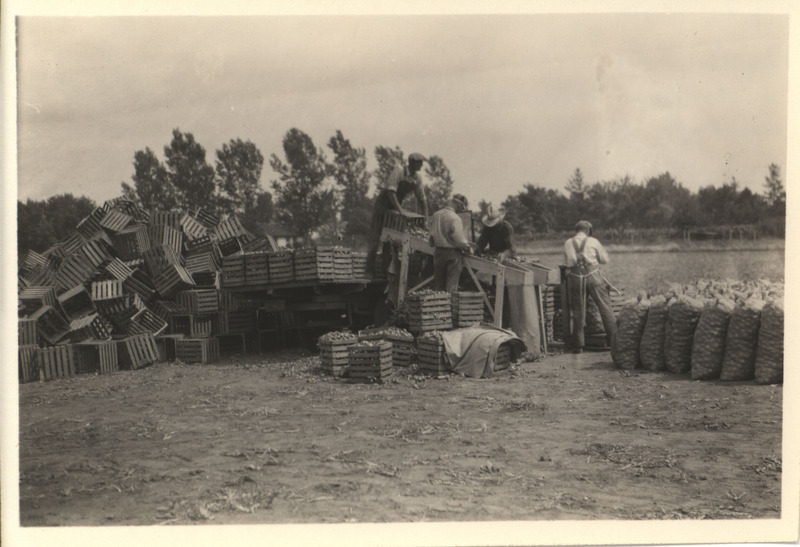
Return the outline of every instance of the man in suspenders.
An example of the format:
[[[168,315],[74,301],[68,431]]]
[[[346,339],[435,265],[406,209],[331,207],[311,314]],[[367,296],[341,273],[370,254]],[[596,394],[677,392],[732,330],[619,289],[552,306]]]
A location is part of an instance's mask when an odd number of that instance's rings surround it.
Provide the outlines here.
[[[592,226],[588,221],[582,220],[575,225],[576,235],[566,241],[564,248],[565,262],[567,269],[567,293],[572,319],[573,338],[572,343],[574,353],[582,353],[585,344],[584,325],[586,310],[586,296],[591,297],[597,306],[601,316],[606,335],[613,339],[616,334],[616,321],[607,287],[609,283],[600,275],[599,264],[607,264],[609,260],[608,254],[599,241],[592,237]]]

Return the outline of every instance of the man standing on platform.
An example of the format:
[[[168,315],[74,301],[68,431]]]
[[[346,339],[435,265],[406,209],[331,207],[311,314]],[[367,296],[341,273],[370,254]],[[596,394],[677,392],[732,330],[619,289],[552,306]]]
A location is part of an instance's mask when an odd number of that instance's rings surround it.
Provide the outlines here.
[[[476,251],[477,254],[482,254],[488,245],[489,252],[497,254],[497,262],[502,263],[507,257],[515,255],[515,247],[513,241],[513,236],[514,232],[511,224],[504,220],[505,216],[505,211],[503,208],[497,209],[491,203],[487,209],[487,213],[483,216],[482,221],[484,227],[478,239]]]
[[[472,246],[466,236],[461,219],[457,214],[467,210],[468,204],[466,197],[460,194],[455,194],[446,206],[433,214],[430,223],[430,243],[434,248],[434,286],[436,290],[445,290],[452,293],[458,290],[458,283],[463,264],[463,254],[472,252]]]
[[[426,158],[418,153],[411,153],[408,158],[408,166],[403,166],[400,162],[396,165],[376,199],[373,211],[372,222],[366,266],[368,273],[373,273],[378,249],[380,245],[380,239],[384,223],[384,217],[387,211],[396,211],[401,214],[405,212],[402,207],[403,201],[412,191],[422,208],[426,219],[429,213],[420,171]],[[388,257],[383,257],[386,263]]]
[[[582,220],[575,225],[576,235],[566,241],[564,246],[565,262],[567,269],[566,279],[568,300],[572,317],[573,351],[581,354],[585,345],[584,328],[587,295],[593,299],[600,313],[606,334],[612,341],[616,334],[616,321],[607,287],[608,283],[600,274],[599,265],[609,263],[609,255],[599,241],[591,237],[593,227],[588,221]]]

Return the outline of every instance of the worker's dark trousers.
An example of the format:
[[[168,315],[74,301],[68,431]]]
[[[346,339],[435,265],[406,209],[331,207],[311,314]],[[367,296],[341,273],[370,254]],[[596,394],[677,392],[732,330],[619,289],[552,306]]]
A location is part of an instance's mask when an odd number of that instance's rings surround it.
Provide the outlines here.
[[[584,277],[572,274],[567,274],[567,286],[570,308],[572,317],[573,347],[582,349],[585,345],[584,328],[586,310],[586,303],[585,298],[592,298],[598,307],[606,334],[612,341],[616,333],[616,321],[606,283],[599,272],[595,272]]]
[[[437,290],[445,290],[452,293],[458,290],[459,277],[464,263],[462,252],[458,249],[450,248],[437,247],[434,252],[434,288]]]

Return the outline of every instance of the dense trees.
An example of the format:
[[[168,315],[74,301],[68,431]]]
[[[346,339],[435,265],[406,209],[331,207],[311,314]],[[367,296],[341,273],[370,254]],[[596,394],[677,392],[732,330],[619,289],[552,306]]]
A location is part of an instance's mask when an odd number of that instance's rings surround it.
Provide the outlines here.
[[[206,162],[206,149],[190,134],[174,128],[171,142],[163,148],[163,162],[149,147],[135,152],[130,183],[121,182],[122,195],[148,210],[181,208],[193,212],[200,207],[219,216],[236,215],[251,232],[261,235],[274,217],[308,239],[314,236],[327,240],[347,238],[348,245],[363,242],[368,235],[375,196],[397,163],[406,164],[406,155],[400,147],[374,146],[374,168],[369,170],[366,149],[355,146],[338,130],[326,143],[331,155],[330,161],[305,132],[293,127],[283,137],[283,158],[273,153],[268,161],[275,177],[269,181],[273,194],[261,187],[265,157],[252,141],[235,138],[216,149],[213,167]],[[517,233],[531,237],[569,230],[579,218],[589,219],[605,233],[618,234],[655,230],[667,235],[678,235],[686,230],[737,225],[758,225],[761,234],[783,236],[785,228],[786,194],[779,165],[769,165],[762,195],[743,188],[734,177],[717,187],[708,185],[693,193],[666,172],[637,183],[627,176],[607,181],[587,182],[579,168],[575,169],[562,190],[541,187],[531,183],[523,184],[520,191],[501,202]],[[18,202],[18,251],[43,251],[66,237],[97,206],[88,198],[65,194],[40,201]],[[422,172],[430,213],[444,205],[459,188],[443,158],[430,154]],[[489,203],[482,199],[471,207],[483,215]],[[419,210],[411,197],[405,205],[409,210]]]
[[[17,214],[18,226],[18,252],[23,255],[27,250],[44,251],[74,232],[78,223],[91,213],[96,207],[95,203],[87,197],[76,197],[69,193],[53,196],[43,201],[28,200],[24,203],[18,200]]]

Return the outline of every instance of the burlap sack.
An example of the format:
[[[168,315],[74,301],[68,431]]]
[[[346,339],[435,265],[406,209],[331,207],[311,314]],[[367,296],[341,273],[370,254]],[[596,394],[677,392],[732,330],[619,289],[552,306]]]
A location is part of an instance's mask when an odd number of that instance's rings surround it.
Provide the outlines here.
[[[650,302],[647,298],[640,301],[633,299],[625,302],[617,315],[617,333],[612,341],[611,356],[616,367],[623,369],[636,369],[639,365],[639,347],[642,334],[647,318]]]
[[[639,348],[640,363],[642,368],[652,371],[660,371],[666,368],[664,349],[665,330],[668,316],[667,299],[662,294],[651,298],[645,326],[642,333]]]
[[[757,383],[764,384],[782,383],[783,379],[784,315],[783,300],[767,301],[761,312],[761,316],[756,355],[754,376]]]
[[[738,304],[733,310],[727,332],[725,350],[720,377],[721,380],[732,381],[739,381],[752,380],[754,376],[755,359],[759,332],[761,311],[765,303],[762,299],[751,298]]]
[[[706,302],[698,322],[693,339],[691,358],[691,377],[695,380],[705,380],[714,379],[720,376],[725,349],[728,324],[735,304],[726,298]]]
[[[665,357],[666,369],[673,373],[680,374],[689,372],[691,368],[691,357],[692,343],[695,329],[703,309],[703,301],[701,300],[682,295],[669,301],[668,308],[668,317],[665,338]]]

